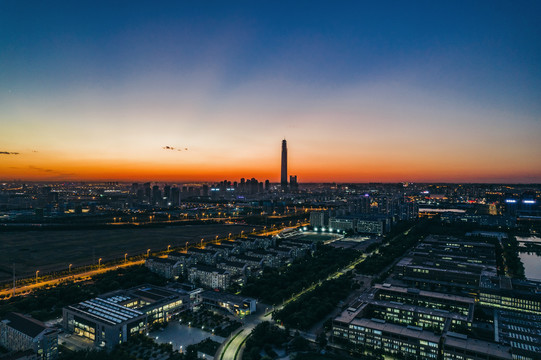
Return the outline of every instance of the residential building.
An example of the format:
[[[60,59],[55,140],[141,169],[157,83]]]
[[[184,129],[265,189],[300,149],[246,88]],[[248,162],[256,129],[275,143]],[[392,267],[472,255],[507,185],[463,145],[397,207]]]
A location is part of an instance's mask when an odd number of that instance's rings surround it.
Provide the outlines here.
[[[48,327],[43,323],[37,320],[19,313],[8,313],[0,323],[0,345],[11,351],[20,352],[31,351],[37,359],[50,360],[58,358],[58,331]]]

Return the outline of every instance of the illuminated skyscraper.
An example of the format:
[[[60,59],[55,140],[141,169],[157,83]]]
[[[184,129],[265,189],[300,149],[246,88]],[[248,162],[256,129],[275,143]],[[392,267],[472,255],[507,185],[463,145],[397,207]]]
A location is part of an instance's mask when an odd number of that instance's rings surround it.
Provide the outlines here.
[[[282,149],[281,170],[281,186],[283,190],[286,190],[288,185],[287,174],[287,143],[285,139],[282,142]]]

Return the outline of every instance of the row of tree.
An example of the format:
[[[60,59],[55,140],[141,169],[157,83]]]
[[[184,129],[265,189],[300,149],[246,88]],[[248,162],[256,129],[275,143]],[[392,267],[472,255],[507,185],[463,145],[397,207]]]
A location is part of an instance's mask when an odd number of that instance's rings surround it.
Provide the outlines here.
[[[270,268],[266,268],[262,276],[258,278],[250,278],[247,285],[242,290],[243,295],[254,297],[267,304],[278,304],[286,300],[304,288],[308,287],[317,282],[326,278],[331,274],[347,265],[361,255],[358,251],[346,250],[325,245],[320,243],[312,256],[308,256],[297,260],[289,266],[278,269]]]
[[[351,275],[346,275],[335,279],[326,281],[319,285],[312,291],[306,293],[274,314],[274,318],[281,321],[287,327],[303,330],[307,330],[323,319],[337,306],[340,301],[346,298],[353,288],[353,283],[351,280]]]
[[[388,242],[380,246],[377,251],[370,255],[362,262],[356,265],[356,270],[360,273],[368,275],[372,275],[379,274],[397,258],[404,255],[407,251],[417,243],[423,235],[427,234],[426,227],[424,222],[421,222],[412,227],[409,232],[404,232],[396,236],[391,239],[387,238]]]
[[[128,268],[122,268],[94,276],[90,281],[84,282],[68,282],[49,289],[39,289],[27,296],[21,297],[15,297],[0,303],[0,320],[7,312],[18,312],[31,314],[33,317],[43,321],[55,318],[61,316],[63,307],[77,303],[97,296],[101,294],[115,290],[128,288],[143,284],[164,285],[167,280],[151,272],[145,266],[141,265]]]

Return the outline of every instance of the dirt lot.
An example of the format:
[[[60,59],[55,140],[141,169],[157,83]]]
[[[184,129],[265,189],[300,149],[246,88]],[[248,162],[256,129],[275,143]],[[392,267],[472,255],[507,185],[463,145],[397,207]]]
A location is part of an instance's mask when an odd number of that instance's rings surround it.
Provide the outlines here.
[[[67,269],[69,263],[76,267],[96,263],[100,257],[105,261],[109,259],[123,258],[124,254],[133,255],[145,253],[149,247],[153,251],[166,249],[169,244],[173,247],[180,246],[185,246],[186,242],[198,243],[202,237],[209,241],[217,236],[227,237],[229,233],[238,234],[243,230],[247,232],[252,230],[253,226],[211,224],[213,225],[192,225],[157,228],[142,228],[90,230],[57,230],[0,232],[0,281],[10,280],[12,273],[12,266],[15,262],[16,277],[34,274],[36,270],[40,270],[40,275],[50,271]]]

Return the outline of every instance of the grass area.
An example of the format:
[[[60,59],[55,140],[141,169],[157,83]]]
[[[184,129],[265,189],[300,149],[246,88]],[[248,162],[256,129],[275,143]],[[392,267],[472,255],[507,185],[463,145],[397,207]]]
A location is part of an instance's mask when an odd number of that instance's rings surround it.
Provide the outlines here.
[[[44,275],[49,272],[68,269],[69,264],[73,264],[73,268],[91,264],[96,265],[99,258],[103,258],[102,263],[112,259],[123,259],[126,252],[130,256],[145,253],[149,247],[152,251],[165,250],[169,244],[173,247],[184,247],[186,242],[197,243],[201,238],[214,239],[216,235],[220,237],[225,237],[230,233],[236,234],[245,231],[251,230],[254,226],[212,224],[164,227],[143,227],[117,228],[113,226],[94,230],[89,229],[79,230],[63,230],[1,231],[0,236],[2,240],[0,244],[0,281],[9,281],[12,277],[12,267],[14,263],[17,277],[34,275],[36,270],[40,270],[40,275]]]

